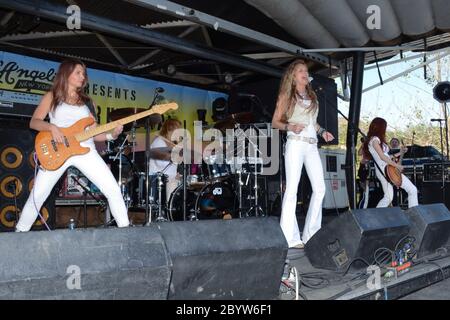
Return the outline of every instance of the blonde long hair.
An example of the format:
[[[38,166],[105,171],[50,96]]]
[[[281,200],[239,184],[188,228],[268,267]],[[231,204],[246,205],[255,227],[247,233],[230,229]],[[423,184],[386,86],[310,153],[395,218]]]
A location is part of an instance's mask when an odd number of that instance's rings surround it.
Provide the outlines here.
[[[169,132],[179,128],[181,128],[181,123],[179,120],[175,119],[167,119],[163,124],[160,131],[159,135],[167,139],[168,140],[170,140],[171,137],[169,137]]]
[[[288,119],[293,113],[295,105],[297,101],[296,88],[294,81],[294,74],[295,70],[298,65],[303,65],[307,66],[305,61],[301,59],[297,59],[290,64],[286,70],[282,78],[280,86],[279,91],[277,102],[277,106],[285,107],[285,111],[283,114],[284,120]],[[314,112],[318,109],[317,96],[309,82],[306,86],[306,91],[311,100],[311,104],[308,108],[308,112]]]

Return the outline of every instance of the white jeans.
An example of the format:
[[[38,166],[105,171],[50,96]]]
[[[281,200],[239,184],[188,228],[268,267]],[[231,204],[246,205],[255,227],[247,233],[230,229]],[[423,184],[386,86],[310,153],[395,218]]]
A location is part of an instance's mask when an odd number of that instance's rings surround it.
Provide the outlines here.
[[[280,224],[289,246],[292,247],[302,243],[306,243],[321,227],[322,215],[322,204],[326,189],[323,174],[322,164],[318,150],[317,145],[297,140],[287,140],[285,154],[286,188],[283,200]],[[303,164],[305,165],[306,171],[311,182],[312,190],[313,191],[308,210],[302,236],[301,239],[296,217],[297,192],[302,170]]]
[[[391,203],[393,199],[393,186],[386,179],[383,174],[382,175],[377,167],[376,169],[376,175],[381,183],[384,192],[384,196],[377,205],[377,208],[382,207],[388,207]],[[402,174],[402,183],[401,188],[407,192],[408,196],[408,207],[410,208],[418,205],[418,193],[417,189],[411,181],[406,176]]]
[[[29,231],[38,216],[38,212],[49,195],[54,186],[69,166],[73,166],[80,170],[91,182],[95,184],[104,195],[107,198],[111,213],[119,227],[127,227],[129,223],[126,207],[118,184],[110,170],[98,153],[91,148],[91,151],[84,155],[71,156],[60,168],[54,171],[49,171],[39,170],[35,180],[33,188],[27,201],[23,209],[16,227],[16,231]]]

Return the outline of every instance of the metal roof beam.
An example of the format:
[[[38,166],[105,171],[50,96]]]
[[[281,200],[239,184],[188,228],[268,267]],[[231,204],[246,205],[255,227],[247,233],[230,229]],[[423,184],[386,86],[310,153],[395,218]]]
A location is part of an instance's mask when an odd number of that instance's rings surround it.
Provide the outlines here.
[[[265,45],[283,51],[315,61],[329,67],[329,57],[316,53],[310,53],[300,46],[292,44],[268,35],[242,26],[214,16],[175,3],[170,1],[160,0],[124,0],[142,7],[154,10],[180,18],[198,23],[212,28],[217,31],[221,31],[229,34]],[[338,61],[331,59],[332,66],[337,68],[339,65]]]
[[[15,43],[8,42],[0,40],[0,45],[5,45],[18,48],[37,52],[55,55],[55,56],[59,56],[65,58],[73,58],[85,61],[91,62],[110,67],[117,67],[117,65],[113,64],[86,57],[81,57],[81,56],[64,53],[47,49],[30,47],[28,46]]]
[[[227,64],[275,77],[281,77],[283,72],[280,68],[264,63],[252,60],[227,51],[210,48],[197,43],[194,43],[168,35],[129,24],[113,20],[86,12],[82,12],[82,27],[101,33],[115,36],[121,38],[153,45],[202,58]],[[66,7],[45,1],[23,0],[0,0],[0,7],[6,8],[20,12],[56,21],[65,25],[68,18],[66,11]]]
[[[11,19],[14,16],[15,12],[13,11],[9,11],[11,12],[7,12],[1,19],[0,22],[0,26],[5,26]]]
[[[213,44],[208,31],[205,26],[201,26],[201,30],[204,38],[206,42],[209,47],[213,47]],[[219,65],[218,64],[214,64],[214,67],[217,73],[217,78],[218,76],[219,81],[223,81],[222,71],[221,70]]]
[[[383,84],[390,82],[394,80],[410,73],[414,71],[430,64],[449,55],[450,55],[450,49],[447,49],[447,51],[444,55],[436,57],[430,60],[428,60],[414,67],[408,69],[400,73],[385,80],[383,80]],[[363,90],[363,93],[367,92],[378,87],[382,85],[381,82],[377,84],[373,85]]]
[[[120,62],[122,66],[124,66],[128,68],[128,65],[121,55],[119,53],[109,42],[104,36],[98,33],[96,33],[97,38],[101,41],[116,59]]]
[[[142,28],[155,29],[171,28],[182,27],[189,27],[197,24],[193,22],[185,20],[178,20],[176,21],[166,22],[154,23],[145,25],[141,25]]]
[[[83,31],[58,31],[54,32],[38,32],[26,34],[13,34],[2,37],[0,39],[4,41],[19,41],[30,40],[45,39],[63,37],[76,36],[89,35],[93,34],[91,32]]]
[[[129,65],[129,69],[140,69],[138,66],[142,65],[143,63],[155,55],[161,52],[162,50],[160,49],[156,49],[142,56],[135,61]],[[201,26],[196,25],[192,25],[177,36],[178,38],[182,38],[188,35],[193,32]]]

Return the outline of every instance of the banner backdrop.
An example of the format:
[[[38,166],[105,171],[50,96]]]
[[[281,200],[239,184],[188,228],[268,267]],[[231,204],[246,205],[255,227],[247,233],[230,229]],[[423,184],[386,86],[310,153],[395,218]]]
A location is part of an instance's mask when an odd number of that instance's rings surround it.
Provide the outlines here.
[[[113,109],[134,107],[147,108],[152,101],[154,96],[155,88],[160,87],[166,90],[161,95],[159,103],[170,102],[177,102],[179,110],[167,112],[164,117],[176,118],[181,121],[186,120],[188,129],[193,130],[193,121],[198,120],[197,109],[206,109],[206,121],[211,123],[212,107],[212,102],[219,97],[227,97],[225,93],[204,90],[115,73],[88,68],[87,72],[89,80],[87,92],[98,107],[100,114],[99,120],[101,124],[106,123],[107,113]],[[42,95],[49,90],[59,65],[57,62],[29,57],[0,51],[0,114],[10,114],[31,116],[34,110],[39,103]]]

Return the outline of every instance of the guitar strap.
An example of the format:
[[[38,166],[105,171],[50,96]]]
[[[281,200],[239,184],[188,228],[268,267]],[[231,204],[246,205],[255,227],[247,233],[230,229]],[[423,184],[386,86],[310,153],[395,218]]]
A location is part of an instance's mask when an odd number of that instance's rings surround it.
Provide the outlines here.
[[[377,168],[381,173],[389,184],[390,183],[393,187],[397,188],[390,180],[381,169],[375,160],[372,161],[375,163],[375,164]]]
[[[97,113],[96,111],[93,104],[92,99],[89,99],[86,103],[87,106],[90,111],[94,117],[96,121],[97,123],[98,121]]]

